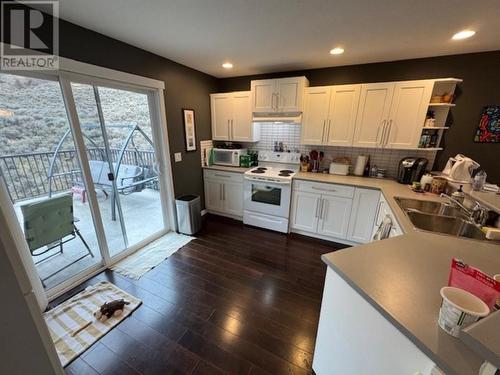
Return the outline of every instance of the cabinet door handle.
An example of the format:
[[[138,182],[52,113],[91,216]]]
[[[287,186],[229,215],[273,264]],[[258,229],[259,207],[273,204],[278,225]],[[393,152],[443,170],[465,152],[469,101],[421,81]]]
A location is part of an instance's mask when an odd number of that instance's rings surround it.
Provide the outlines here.
[[[383,127],[385,123],[385,120],[383,120],[381,124],[380,123],[377,129],[376,138],[376,143],[377,145],[381,145],[381,143],[382,137],[380,141],[379,140],[379,135],[381,126]]]
[[[278,112],[279,107],[280,109],[279,97],[279,93],[276,93],[276,109]]]
[[[231,176],[219,174],[214,174],[214,176],[219,177],[226,178],[230,178]]]
[[[220,188],[219,197],[221,201],[223,200],[222,193],[223,184],[218,185],[220,186]]]
[[[234,139],[234,121],[235,120],[231,119],[231,138]]]
[[[383,137],[382,140],[382,145],[380,146],[385,147],[386,142],[385,144],[385,142],[387,135],[389,127],[387,126],[389,125],[388,121],[386,121],[384,127]]]
[[[319,216],[319,209],[321,201],[321,198],[317,198],[316,203],[317,201],[316,205],[315,218],[318,218]]]
[[[385,139],[384,148],[388,143],[389,139],[392,128],[392,120],[393,122],[392,118],[391,121],[390,119],[387,125],[386,140]]]
[[[227,131],[229,141],[231,139],[230,128],[230,119],[228,119],[227,122],[228,122],[227,127]]]
[[[328,120],[327,133],[325,143],[328,144],[329,142],[329,136],[331,128],[331,119]]]
[[[382,131],[380,139],[380,141],[378,141],[379,129],[380,131],[380,124],[377,130],[377,132],[376,143],[382,147],[383,146],[383,142],[385,133],[386,124],[386,120],[384,119],[382,122],[381,127],[382,125]]]
[[[320,218],[323,220],[325,220],[325,215],[326,217],[324,207],[326,203],[326,200],[322,199],[322,203],[321,208]]]
[[[224,201],[226,200],[225,197],[226,199],[225,190],[225,184],[220,185],[222,186],[223,198],[222,200]]]
[[[321,143],[325,143],[324,136],[325,138],[325,132],[326,122],[327,120],[325,119],[323,123],[322,135],[321,142]]]
[[[323,208],[324,200],[321,198],[319,198],[319,205],[318,203],[319,209],[318,218],[321,219],[322,219]]]
[[[276,93],[272,93],[272,97],[271,104],[272,109],[275,110],[276,108],[275,103],[275,99]]]

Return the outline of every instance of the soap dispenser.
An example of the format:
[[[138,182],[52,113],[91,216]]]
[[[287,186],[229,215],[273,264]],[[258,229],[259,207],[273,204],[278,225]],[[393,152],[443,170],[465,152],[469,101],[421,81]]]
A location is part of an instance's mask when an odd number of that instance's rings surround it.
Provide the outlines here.
[[[463,188],[463,185],[460,185],[459,189],[452,194],[452,197],[457,201],[462,204],[463,204],[465,197],[465,195],[462,188]]]

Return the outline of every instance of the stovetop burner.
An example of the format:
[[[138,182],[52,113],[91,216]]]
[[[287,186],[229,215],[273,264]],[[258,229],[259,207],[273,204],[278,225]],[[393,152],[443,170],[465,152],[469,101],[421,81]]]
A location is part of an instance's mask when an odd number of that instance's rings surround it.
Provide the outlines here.
[[[289,170],[280,170],[278,176],[285,177],[290,177],[294,172],[295,171]]]
[[[255,169],[265,171],[268,169],[265,167],[258,167]]]
[[[252,170],[251,173],[260,174],[266,173],[265,172],[265,170],[261,169],[254,169],[256,170]]]

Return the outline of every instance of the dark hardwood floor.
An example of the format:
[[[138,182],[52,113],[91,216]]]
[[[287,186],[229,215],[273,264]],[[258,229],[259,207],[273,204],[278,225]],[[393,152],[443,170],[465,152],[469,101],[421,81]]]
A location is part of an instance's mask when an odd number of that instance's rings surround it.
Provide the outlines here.
[[[287,235],[246,226],[239,222],[215,216],[208,216],[201,231],[194,240],[137,281],[129,279],[111,271],[102,273],[52,302],[54,306],[88,286],[106,279],[144,302],[137,310],[65,368],[67,374],[223,374],[310,374],[326,266],[320,261],[320,255],[346,246],[293,235]]]

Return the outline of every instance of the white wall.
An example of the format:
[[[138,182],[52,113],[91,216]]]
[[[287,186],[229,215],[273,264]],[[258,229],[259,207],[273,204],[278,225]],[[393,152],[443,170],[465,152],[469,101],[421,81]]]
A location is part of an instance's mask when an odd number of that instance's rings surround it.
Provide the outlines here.
[[[0,374],[62,374],[62,367],[58,369],[53,357],[47,351],[47,345],[54,345],[49,343],[41,337],[38,325],[44,324],[39,311],[33,311],[33,307],[36,303],[34,296],[31,300],[31,310],[18,282],[12,266],[8,259],[6,250],[2,241],[0,241],[0,283],[0,294],[3,300],[0,310],[0,346],[1,350],[0,357]],[[39,314],[36,318],[31,314]]]

